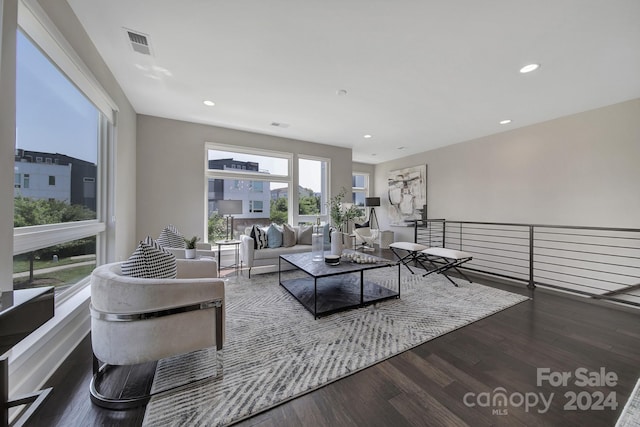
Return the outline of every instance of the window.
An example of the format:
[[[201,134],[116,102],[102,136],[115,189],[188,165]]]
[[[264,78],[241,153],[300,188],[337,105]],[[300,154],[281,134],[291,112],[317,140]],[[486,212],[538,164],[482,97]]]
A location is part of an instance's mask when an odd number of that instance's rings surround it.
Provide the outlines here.
[[[369,196],[369,175],[364,173],[359,173],[355,172],[352,176],[352,201],[354,205],[364,207],[365,205],[365,198]]]
[[[17,180],[22,177],[22,188],[14,190],[14,287],[26,287],[52,285],[56,287],[56,296],[89,274],[96,264],[96,237],[106,228],[99,220],[96,192],[96,181],[99,175],[99,152],[110,125],[107,119],[79,89],[76,82],[71,82],[56,64],[52,63],[36,44],[20,30],[17,35],[16,65],[16,151],[14,166]],[[37,238],[31,230],[34,225],[46,234]],[[49,266],[60,267],[55,274],[46,272]]]
[[[259,200],[250,200],[249,208],[249,212],[254,213],[262,213],[263,211],[263,201]]]
[[[21,188],[21,179],[22,179],[20,174],[19,173],[15,173],[17,174],[14,174],[14,189],[17,188]]]
[[[300,157],[298,162],[299,182],[298,201],[300,221],[315,222],[316,217],[327,215],[326,205],[328,200],[328,181],[327,177],[328,161],[323,159],[316,159]]]
[[[208,144],[206,148],[207,168],[205,174],[207,179],[208,233],[209,242],[224,237],[224,219],[217,211],[217,200],[242,200],[243,213],[234,214],[234,237],[244,232],[245,228],[254,224],[268,225],[272,222],[280,224],[292,221],[288,207],[289,206],[292,154],[213,144]]]
[[[260,181],[251,181],[250,188],[251,191],[254,192],[263,192],[264,182]]]

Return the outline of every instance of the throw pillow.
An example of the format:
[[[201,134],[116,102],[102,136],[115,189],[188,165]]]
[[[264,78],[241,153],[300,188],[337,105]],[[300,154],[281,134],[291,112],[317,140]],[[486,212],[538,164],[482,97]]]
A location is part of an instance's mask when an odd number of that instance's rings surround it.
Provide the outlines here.
[[[284,224],[283,227],[283,242],[282,246],[287,247],[291,247],[295,245],[296,245],[296,232],[294,228],[288,224]]]
[[[262,249],[268,247],[268,239],[267,235],[266,230],[262,228],[257,225],[253,225],[250,235],[254,240],[254,249]]]
[[[141,241],[136,249],[130,257],[121,264],[121,269],[122,275],[140,278],[176,278],[177,272],[177,265],[175,256],[161,248],[149,237],[145,241]],[[155,244],[148,244],[149,240]]]
[[[282,246],[283,240],[283,231],[275,224],[271,224],[267,230],[267,239],[269,248],[277,248]]]
[[[157,242],[161,247],[168,248],[185,248],[185,243],[182,234],[178,232],[175,226],[169,225],[163,230],[157,240]]]
[[[323,236],[324,244],[326,245],[330,245],[330,238],[331,232],[333,229],[330,225],[329,223],[328,223],[323,226]]]
[[[311,245],[312,243],[312,239],[313,227],[311,226],[300,226],[298,238],[297,240],[298,244],[307,245]]]

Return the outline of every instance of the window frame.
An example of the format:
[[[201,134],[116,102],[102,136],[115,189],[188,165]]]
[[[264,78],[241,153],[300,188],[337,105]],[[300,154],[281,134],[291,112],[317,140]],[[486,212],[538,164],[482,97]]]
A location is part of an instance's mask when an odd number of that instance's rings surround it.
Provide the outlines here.
[[[47,224],[13,228],[13,256],[88,237],[96,236],[96,265],[106,263],[107,254],[106,222],[108,206],[112,206],[113,195],[106,190],[112,186],[112,173],[108,169],[113,159],[113,140],[115,133],[115,118],[118,110],[117,106],[98,82],[83,62],[35,0],[19,0],[18,5],[18,23],[16,31],[22,32],[30,41],[87,100],[92,103],[100,115],[97,126],[97,158],[96,219],[63,223]],[[56,295],[56,306],[61,305],[89,284],[88,276]]]
[[[297,162],[296,166],[297,170],[297,175],[298,186],[296,189],[300,186],[300,160],[320,161],[326,163],[325,175],[322,179],[321,186],[320,215],[303,215],[299,214],[299,205],[297,202],[299,199],[299,194],[296,198],[296,212],[298,216],[298,222],[314,223],[314,225],[319,217],[322,222],[331,222],[327,206],[328,202],[332,196],[330,189],[331,185],[330,179],[331,175],[331,159],[319,156],[314,156],[303,154],[299,154],[297,157]]]

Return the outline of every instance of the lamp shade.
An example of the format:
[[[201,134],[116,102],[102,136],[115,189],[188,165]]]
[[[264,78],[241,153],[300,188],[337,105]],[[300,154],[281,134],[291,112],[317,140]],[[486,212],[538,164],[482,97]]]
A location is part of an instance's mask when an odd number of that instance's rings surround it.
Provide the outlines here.
[[[217,203],[218,213],[221,215],[226,215],[239,214],[243,213],[242,200],[218,200]]]
[[[368,197],[366,198],[365,199],[365,206],[372,207],[376,207],[380,206],[380,197]]]

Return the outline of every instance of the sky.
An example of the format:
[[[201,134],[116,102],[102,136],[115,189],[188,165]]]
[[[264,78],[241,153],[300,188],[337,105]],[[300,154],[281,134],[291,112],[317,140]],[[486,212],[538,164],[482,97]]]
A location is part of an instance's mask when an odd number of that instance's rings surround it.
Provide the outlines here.
[[[64,154],[97,164],[97,150],[99,112],[93,105],[30,41],[22,32],[18,32],[17,51],[16,125],[16,147],[29,150]]]
[[[235,153],[216,150],[216,155],[212,156],[211,150],[209,156],[209,160],[216,158],[224,158],[231,157],[235,160],[244,161],[251,161],[259,163],[259,169],[267,171],[271,174],[283,175],[287,175],[287,160],[251,154]],[[321,192],[321,170],[319,161],[304,159],[299,159],[300,164],[299,173],[299,183],[302,187],[311,189],[316,192]],[[278,188],[285,186],[281,183],[271,182],[271,189]]]

